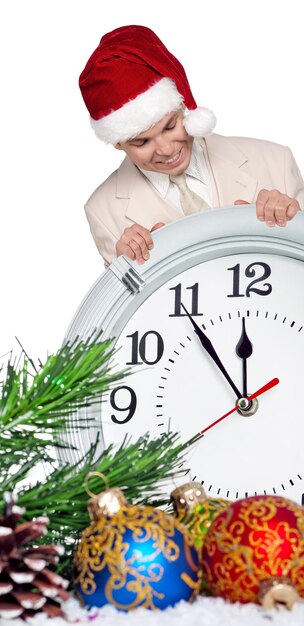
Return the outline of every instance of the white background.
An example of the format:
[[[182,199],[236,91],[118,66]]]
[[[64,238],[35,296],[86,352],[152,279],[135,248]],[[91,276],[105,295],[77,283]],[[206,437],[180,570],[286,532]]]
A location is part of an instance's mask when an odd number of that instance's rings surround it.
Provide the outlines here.
[[[289,145],[293,151],[300,168],[304,172],[303,111],[303,39],[302,0],[210,0],[181,3],[139,0],[118,0],[114,3],[95,0],[2,0],[0,12],[1,166],[0,242],[1,294],[0,355],[13,348],[18,351],[17,336],[31,357],[43,359],[59,347],[73,314],[87,291],[103,270],[103,265],[89,231],[82,205],[94,189],[120,162],[122,154],[96,140],[89,124],[88,115],[78,89],[78,76],[104,33],[124,24],[141,24],[151,27],[184,65],[196,100],[199,104],[213,109],[218,119],[217,132],[227,135],[254,136]]]

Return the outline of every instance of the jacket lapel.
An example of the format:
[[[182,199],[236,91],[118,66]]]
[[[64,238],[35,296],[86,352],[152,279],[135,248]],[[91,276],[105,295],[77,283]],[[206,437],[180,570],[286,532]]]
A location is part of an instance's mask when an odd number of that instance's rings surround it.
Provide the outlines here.
[[[212,134],[204,139],[198,139],[203,149],[212,184],[213,206],[215,208],[233,204],[237,200],[241,199],[250,203],[254,202],[257,189],[258,181],[245,171],[248,160],[247,156],[227,138],[216,134]],[[150,229],[157,222],[169,222],[181,217],[180,212],[172,205],[166,202],[154,189],[128,157],[125,158],[118,170],[116,194],[118,198],[128,199],[126,215],[129,219]]]
[[[129,199],[126,210],[126,216],[133,221],[151,229],[156,222],[168,222],[180,218],[180,212],[162,198],[127,156],[118,170],[116,194],[118,198],[125,198]]]
[[[234,203],[234,201],[241,199],[250,203],[254,202],[258,184],[257,180],[245,171],[248,160],[247,156],[227,138],[213,134],[200,141],[203,148],[213,187],[213,207],[226,206]]]

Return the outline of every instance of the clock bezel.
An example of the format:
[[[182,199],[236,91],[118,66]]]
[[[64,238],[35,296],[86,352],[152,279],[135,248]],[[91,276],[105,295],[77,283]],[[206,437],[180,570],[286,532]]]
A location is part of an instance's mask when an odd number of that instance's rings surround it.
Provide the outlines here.
[[[84,297],[69,326],[64,341],[72,341],[79,336],[85,338],[98,331],[103,339],[113,338],[113,348],[133,315],[147,298],[168,281],[188,269],[210,260],[234,254],[251,253],[265,253],[289,257],[304,261],[304,215],[299,213],[285,228],[278,227],[271,229],[257,220],[255,205],[225,207],[205,213],[194,214],[171,223],[152,234],[155,245],[150,258],[143,266],[124,257],[119,257],[104,271]],[[66,439],[75,446],[75,450],[66,450],[59,452],[60,458],[65,461],[80,459],[88,450],[100,431],[100,425],[91,421],[96,415],[96,407],[80,408],[77,415],[83,420],[88,419],[88,428],[71,430]],[[125,276],[131,271],[143,285],[135,294],[126,285]],[[104,447],[101,435],[96,452],[101,453]]]
[[[242,253],[266,253],[289,257],[304,261],[304,214],[299,212],[285,228],[276,227],[271,229],[257,219],[255,205],[243,205],[239,206],[228,206],[220,209],[192,215],[173,222],[153,233],[154,247],[149,260],[142,265],[124,257],[118,257],[97,280],[82,301],[68,329],[65,340],[70,340],[79,335],[84,337],[89,335],[94,330],[102,330],[102,338],[115,338],[114,343],[133,314],[150,295],[167,281],[189,268],[215,258]],[[135,295],[124,284],[123,276],[130,270],[141,279],[144,285]]]

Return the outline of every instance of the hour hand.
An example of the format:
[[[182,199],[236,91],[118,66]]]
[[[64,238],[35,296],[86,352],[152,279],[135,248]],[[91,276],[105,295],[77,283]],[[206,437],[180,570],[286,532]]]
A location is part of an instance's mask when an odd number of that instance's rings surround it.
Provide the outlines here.
[[[188,312],[181,302],[181,306],[190,320],[197,335],[202,345],[207,352],[220,370],[232,388],[238,399],[244,397],[234,383],[223,364],[213,346],[210,340],[207,336],[199,326],[194,319]]]
[[[247,359],[252,355],[253,349],[252,344],[249,339],[246,332],[245,323],[245,319],[246,318],[242,317],[242,333],[239,341],[236,347],[236,354],[242,359],[243,377],[243,394],[246,398],[248,394],[247,391]]]

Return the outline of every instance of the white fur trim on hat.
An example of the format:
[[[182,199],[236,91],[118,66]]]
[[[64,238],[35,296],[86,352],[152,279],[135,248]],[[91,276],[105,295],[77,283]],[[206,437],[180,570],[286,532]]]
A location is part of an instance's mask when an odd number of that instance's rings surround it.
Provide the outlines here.
[[[183,99],[177,90],[174,81],[167,78],[163,78],[152,86],[146,91],[124,104],[121,108],[98,120],[90,119],[92,127],[98,137],[106,143],[114,144],[126,141],[149,129],[158,122],[166,115],[172,111],[178,110],[183,103]]]
[[[184,125],[187,132],[190,136],[199,137],[204,137],[212,132],[216,124],[216,118],[213,112],[209,109],[201,107],[197,107],[195,110],[191,110],[186,112],[184,119]]]

